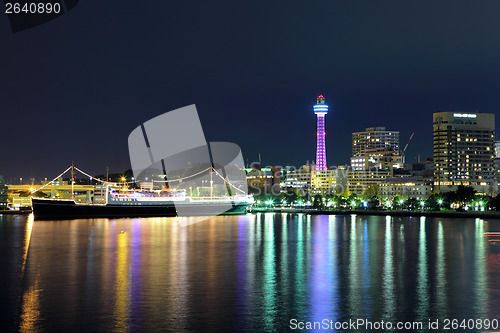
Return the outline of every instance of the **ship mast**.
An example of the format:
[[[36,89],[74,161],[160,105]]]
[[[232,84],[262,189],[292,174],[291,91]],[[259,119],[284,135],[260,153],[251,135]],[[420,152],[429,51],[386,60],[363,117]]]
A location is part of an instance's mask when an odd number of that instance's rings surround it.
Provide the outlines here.
[[[213,171],[214,167],[212,162],[211,164],[210,173],[210,198],[213,199]]]

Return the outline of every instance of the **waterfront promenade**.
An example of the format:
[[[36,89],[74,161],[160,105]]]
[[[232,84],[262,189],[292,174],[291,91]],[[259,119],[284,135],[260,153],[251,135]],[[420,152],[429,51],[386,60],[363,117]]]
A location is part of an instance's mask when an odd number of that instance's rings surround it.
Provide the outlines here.
[[[444,211],[408,210],[330,210],[307,208],[296,208],[282,207],[278,208],[256,207],[251,208],[251,213],[266,213],[270,212],[277,213],[301,213],[313,215],[349,215],[354,214],[358,215],[393,216],[401,216],[405,217],[414,216],[441,217],[454,218],[452,217],[461,218],[489,218],[500,219],[500,212],[496,211],[471,211],[467,212],[451,211]]]

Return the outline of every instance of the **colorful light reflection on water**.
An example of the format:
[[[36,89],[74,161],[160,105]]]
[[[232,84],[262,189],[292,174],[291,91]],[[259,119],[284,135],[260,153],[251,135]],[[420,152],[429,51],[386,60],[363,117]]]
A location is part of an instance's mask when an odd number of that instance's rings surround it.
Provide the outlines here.
[[[218,331],[290,331],[290,319],[305,321],[364,319],[375,321],[423,321],[448,318],[467,319],[500,319],[500,251],[482,235],[490,230],[500,230],[500,221],[476,219],[397,218],[380,216],[316,216],[266,213],[256,215],[215,217],[200,223],[185,225],[177,218],[53,221],[34,222],[25,218],[0,217],[1,241],[0,259],[7,273],[1,277],[2,327],[12,331],[137,331],[162,330],[179,332]]]

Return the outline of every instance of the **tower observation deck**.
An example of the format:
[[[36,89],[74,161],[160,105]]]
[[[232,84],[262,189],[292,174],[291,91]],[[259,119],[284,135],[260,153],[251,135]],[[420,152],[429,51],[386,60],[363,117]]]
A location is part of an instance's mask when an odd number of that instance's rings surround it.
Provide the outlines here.
[[[322,94],[317,97],[317,104],[313,106],[314,112],[317,116],[317,140],[316,163],[316,170],[327,170],[326,157],[325,134],[325,116],[328,112],[328,107]]]

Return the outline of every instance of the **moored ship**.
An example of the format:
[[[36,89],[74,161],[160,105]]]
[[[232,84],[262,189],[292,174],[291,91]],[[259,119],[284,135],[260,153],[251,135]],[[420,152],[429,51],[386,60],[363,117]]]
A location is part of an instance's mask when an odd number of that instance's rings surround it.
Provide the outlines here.
[[[138,191],[107,191],[106,201],[102,203],[78,203],[71,199],[52,199],[31,197],[32,207],[35,219],[68,219],[105,217],[109,218],[130,217],[164,217],[187,216],[207,216],[237,214],[245,214],[247,209],[253,202],[253,197],[246,195],[223,197],[199,198],[186,196],[182,194],[150,193]]]
[[[226,214],[243,214],[253,202],[253,197],[248,195],[243,159],[240,148],[235,144],[227,142],[206,142],[196,108],[193,104],[163,114],[147,121],[136,128],[131,132],[128,139],[130,160],[134,177],[128,184],[122,176],[123,187],[108,181],[95,178],[71,165],[64,173],[71,170],[71,199],[50,198],[31,198],[33,212],[36,219],[59,219],[109,217],[162,217],[185,216],[212,216]],[[94,187],[94,196],[83,203],[74,200],[74,169],[104,185]],[[126,187],[132,182],[134,187],[140,186],[140,190]],[[37,190],[38,192],[58,177]],[[189,188],[190,196],[185,195]]]

